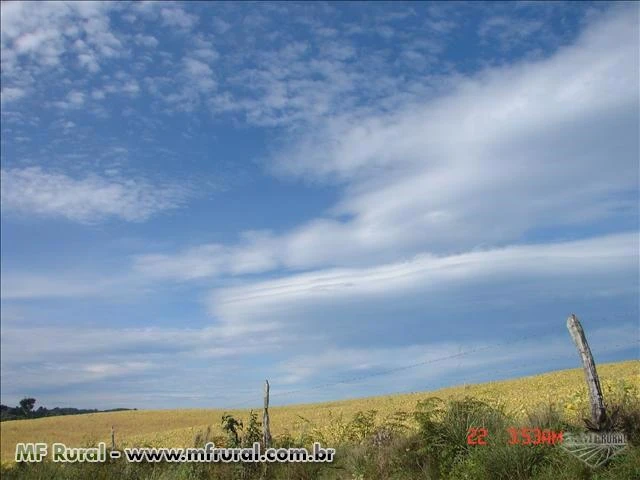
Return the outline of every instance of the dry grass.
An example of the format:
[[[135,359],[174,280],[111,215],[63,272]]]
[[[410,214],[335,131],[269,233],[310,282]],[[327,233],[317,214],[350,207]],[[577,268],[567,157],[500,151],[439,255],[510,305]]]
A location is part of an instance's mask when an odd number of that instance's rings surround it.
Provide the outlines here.
[[[579,418],[586,407],[586,392],[582,370],[576,369],[555,372],[512,380],[447,388],[438,391],[365,398],[325,403],[274,407],[270,410],[272,433],[277,436],[287,433],[295,437],[311,426],[320,430],[338,416],[348,421],[358,411],[377,410],[380,419],[397,411],[413,412],[417,401],[434,395],[444,399],[469,396],[501,404],[516,415],[531,411],[541,404],[555,403],[568,417]],[[197,432],[211,426],[214,434],[224,437],[219,423],[224,410],[212,409],[182,409],[178,410],[132,411],[90,414],[4,422],[0,423],[1,457],[3,462],[13,460],[16,442],[62,442],[69,446],[87,446],[102,441],[109,443],[111,425],[115,427],[118,446],[191,446]],[[622,395],[640,396],[640,360],[598,365],[606,400],[612,403]],[[226,411],[246,421],[248,410]]]

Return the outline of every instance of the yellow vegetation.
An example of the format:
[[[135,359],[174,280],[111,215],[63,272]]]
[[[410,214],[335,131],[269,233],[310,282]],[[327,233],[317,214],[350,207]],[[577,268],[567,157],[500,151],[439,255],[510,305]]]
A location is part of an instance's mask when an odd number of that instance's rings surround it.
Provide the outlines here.
[[[444,399],[469,396],[499,404],[516,416],[521,416],[541,405],[555,404],[570,419],[577,420],[586,415],[587,403],[586,390],[582,369],[555,372],[512,380],[447,388],[438,391],[364,398],[324,403],[274,407],[270,408],[272,433],[276,436],[286,434],[296,437],[324,432],[324,438],[332,438],[333,431],[360,411],[376,410],[378,421],[398,411],[413,412],[418,401],[434,395]],[[196,434],[211,426],[217,444],[223,441],[224,436],[220,426],[223,409],[182,409],[178,410],[132,411],[102,413],[2,422],[0,426],[2,462],[13,460],[16,442],[62,442],[69,446],[88,446],[104,440],[109,445],[111,425],[115,426],[117,446],[154,446],[171,447],[192,446]],[[598,365],[606,402],[614,403],[624,395],[640,398],[640,360]],[[230,414],[246,422],[249,410],[228,410]]]

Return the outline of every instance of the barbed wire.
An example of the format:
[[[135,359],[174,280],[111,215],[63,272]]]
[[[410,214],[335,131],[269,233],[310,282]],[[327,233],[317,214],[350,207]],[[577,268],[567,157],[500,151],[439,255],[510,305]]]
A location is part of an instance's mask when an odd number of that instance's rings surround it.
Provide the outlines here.
[[[467,375],[462,378],[455,378],[456,385],[437,387],[437,389],[457,388],[465,385],[470,380],[474,380],[486,376],[489,372],[483,371]],[[496,370],[495,368],[491,368],[490,375],[504,375],[502,374],[518,371],[528,366],[532,366],[532,361],[527,361],[516,365],[512,365],[507,369]],[[599,355],[610,352],[618,351],[622,348],[630,348],[640,344],[640,340],[638,341],[614,345],[604,350],[600,349],[598,352]],[[556,366],[551,370],[543,371],[539,371],[529,374],[532,376],[564,370],[579,368],[575,362],[571,365],[561,366]],[[572,357],[578,358],[575,353],[565,352],[567,353],[544,357],[544,361],[552,361],[564,359],[568,359]],[[480,382],[483,383],[492,383],[513,380],[511,379],[499,378],[501,379],[488,379]],[[412,390],[410,391],[394,391],[394,393],[400,394],[421,393],[424,392]],[[374,383],[364,384],[362,383],[356,383],[361,386],[372,386],[377,385]],[[429,393],[428,389],[423,393]]]
[[[340,385],[357,383],[371,378],[378,377],[448,360],[459,358],[481,352],[539,337],[537,334],[531,334],[512,340],[508,340],[492,344],[461,351],[457,353],[430,359],[402,366],[390,368],[384,370],[324,383],[281,392],[276,391],[270,394],[270,398],[277,397],[286,397],[301,393],[322,389],[326,389]],[[614,345],[605,349],[599,349],[597,353],[601,354],[626,348],[631,348],[640,344],[640,340],[627,343]],[[260,402],[256,399],[251,399],[246,401],[237,403],[235,408],[241,408],[252,403],[258,404]],[[513,367],[506,371],[498,372],[503,374],[520,369],[531,364],[531,361],[515,367]],[[562,358],[567,358],[571,354],[567,353],[551,357],[546,357],[546,360],[556,360]],[[474,377],[466,377],[461,381],[465,383]],[[496,373],[494,369],[491,373]],[[481,376],[476,374],[475,377]],[[271,387],[273,390],[273,383]]]
[[[316,390],[326,389],[340,385],[352,384],[371,378],[379,377],[435,363],[458,358],[516,343],[535,338],[540,338],[540,334],[530,334],[517,338],[477,347],[441,357],[426,360],[406,365],[384,369],[384,370],[309,386],[285,391],[277,391],[277,383],[271,382],[271,389],[270,398],[285,397]],[[607,320],[613,318],[637,318],[637,312],[618,312],[605,315],[596,314],[582,316],[594,320]],[[252,404],[258,405],[262,402],[255,397],[241,402],[234,402],[234,406],[229,409],[241,409]],[[616,349],[633,347],[640,344],[640,340],[627,344],[619,344],[604,350],[598,348],[598,353],[603,353]],[[239,396],[226,391],[225,398],[236,398]],[[262,392],[262,388],[250,389],[255,393]],[[568,353],[552,358],[567,358]],[[523,367],[515,367],[509,371],[514,371]],[[243,389],[242,393],[248,393],[248,389]],[[528,362],[522,366],[528,365],[532,362]],[[276,391],[273,391],[275,385]]]

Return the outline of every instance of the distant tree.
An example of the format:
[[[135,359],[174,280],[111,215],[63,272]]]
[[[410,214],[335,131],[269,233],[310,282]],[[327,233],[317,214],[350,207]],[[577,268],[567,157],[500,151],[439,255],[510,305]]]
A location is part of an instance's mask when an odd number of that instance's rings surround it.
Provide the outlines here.
[[[22,410],[26,418],[30,414],[34,407],[36,402],[36,398],[23,398],[19,403]]]

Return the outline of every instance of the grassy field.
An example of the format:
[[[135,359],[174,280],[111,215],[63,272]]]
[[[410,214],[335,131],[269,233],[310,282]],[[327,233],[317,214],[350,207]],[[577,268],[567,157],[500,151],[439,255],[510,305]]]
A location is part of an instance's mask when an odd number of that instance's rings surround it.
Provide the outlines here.
[[[512,380],[448,388],[437,391],[365,398],[325,403],[270,408],[272,433],[277,437],[288,434],[295,438],[303,434],[321,435],[326,442],[339,441],[339,429],[358,412],[378,411],[376,418],[387,418],[397,411],[412,412],[419,400],[434,396],[446,399],[472,397],[503,406],[513,417],[521,417],[541,405],[555,404],[568,419],[578,420],[586,411],[586,390],[582,370],[576,369],[555,372]],[[90,414],[4,422],[0,423],[1,457],[3,462],[11,462],[14,456],[16,442],[62,442],[69,446],[89,446],[101,441],[109,442],[111,425],[115,427],[118,446],[158,446],[169,447],[192,446],[195,435],[210,426],[217,444],[222,443],[224,438],[221,426],[221,416],[226,411],[214,409],[184,409],[180,410],[132,411]],[[623,395],[640,396],[640,360],[598,365],[606,401],[613,402]],[[227,410],[234,416],[246,421],[249,410]]]

